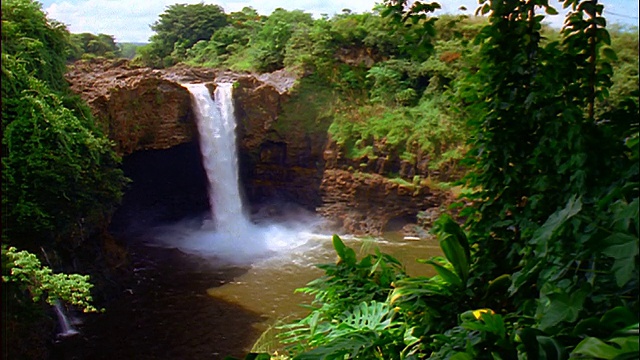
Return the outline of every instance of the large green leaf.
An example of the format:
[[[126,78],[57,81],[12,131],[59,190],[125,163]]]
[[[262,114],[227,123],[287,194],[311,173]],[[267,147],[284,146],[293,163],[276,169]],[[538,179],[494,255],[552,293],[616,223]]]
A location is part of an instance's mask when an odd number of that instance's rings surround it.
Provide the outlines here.
[[[345,245],[338,235],[334,234],[332,238],[332,242],[337,254],[341,258],[339,259],[349,265],[355,265],[356,259],[355,251],[349,247]]]
[[[568,220],[581,211],[582,207],[582,203],[581,198],[574,195],[569,200],[563,209],[555,212],[549,216],[545,223],[538,229],[534,233],[530,243],[536,245],[536,252],[539,254],[546,254],[548,242],[554,235]]]
[[[447,259],[453,266],[457,274],[464,284],[466,283],[469,273],[469,263],[465,253],[465,249],[461,246],[459,240],[454,236],[446,236],[440,240],[440,245]]]
[[[437,234],[440,240],[439,243],[447,259],[453,266],[459,278],[465,283],[468,279],[470,263],[470,250],[468,240],[464,232],[460,227],[458,223],[453,220],[450,215],[442,215],[436,222],[433,228],[433,232]]]
[[[612,339],[608,341],[617,345],[615,346],[607,343],[600,339],[593,337],[587,338],[580,342],[571,353],[571,355],[579,355],[599,359],[613,359],[621,356],[627,354],[637,355],[639,350],[639,340],[638,336],[631,336]]]
[[[638,265],[635,259],[639,252],[638,250],[639,242],[638,237],[629,234],[615,233],[605,239],[605,242],[618,243],[610,246],[603,250],[603,254],[604,254],[615,259],[612,269],[616,279],[616,284],[621,287],[625,285],[628,281],[632,280],[634,271],[637,270]]]
[[[567,321],[571,322],[576,321],[580,312],[583,308],[584,301],[589,293],[589,289],[586,287],[569,294],[563,291],[546,295],[548,296],[549,304],[539,309],[539,313],[543,313],[538,327],[542,330],[545,331],[563,321]]]
[[[546,336],[543,332],[538,329],[532,328],[525,328],[517,331],[524,347],[524,351],[527,359],[556,360],[561,360],[566,359],[566,352],[563,346],[554,339],[554,338]]]
[[[468,240],[466,235],[458,223],[448,214],[444,214],[438,218],[434,225],[434,232],[443,237],[451,236],[458,242],[459,246],[463,248],[466,263],[471,263],[470,250]]]
[[[564,347],[558,341],[552,337],[544,336],[537,336],[536,338],[539,344],[540,352],[540,359],[559,360],[563,360],[567,358],[566,352]]]
[[[341,318],[342,322],[347,324],[355,330],[368,330],[376,332],[380,332],[391,326],[390,307],[385,303],[372,301],[371,303],[362,302],[351,311],[345,312]]]
[[[458,275],[453,272],[434,260],[427,260],[423,262],[433,266],[438,274],[448,283],[458,287],[463,287],[463,282]]]

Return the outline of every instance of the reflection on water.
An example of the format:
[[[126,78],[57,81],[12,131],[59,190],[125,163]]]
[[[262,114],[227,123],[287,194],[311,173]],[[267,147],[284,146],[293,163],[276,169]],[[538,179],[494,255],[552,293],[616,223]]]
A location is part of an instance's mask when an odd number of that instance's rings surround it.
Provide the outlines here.
[[[311,297],[293,291],[323,273],[313,265],[320,263],[334,262],[336,258],[329,236],[316,236],[307,241],[307,246],[295,248],[249,266],[221,266],[210,259],[172,249],[145,246],[135,242],[130,244],[134,272],[130,288],[108,304],[106,313],[87,316],[79,329],[81,334],[63,343],[57,359],[223,359],[227,354],[242,358],[266,329],[278,320],[288,321],[307,315],[300,304],[309,303]],[[410,275],[431,275],[431,266],[415,263],[417,259],[441,254],[435,240],[405,241],[397,234],[388,234],[385,239],[370,239],[366,240],[343,237],[344,242],[356,250],[367,249],[371,251],[377,246],[383,251],[396,257],[404,263]]]
[[[278,320],[292,320],[306,315],[307,310],[299,304],[307,304],[314,298],[310,295],[295,293],[295,289],[302,287],[312,280],[322,275],[322,270],[318,269],[315,264],[336,262],[337,256],[332,247],[330,237],[318,237],[312,240],[317,246],[309,251],[301,252],[293,252],[284,256],[271,258],[255,264],[245,273],[228,283],[221,286],[208,289],[207,293],[212,297],[236,304],[250,311],[261,314],[265,317],[265,321],[256,325],[259,331],[263,331]],[[407,241],[398,233],[387,233],[384,238],[376,238],[360,239],[352,237],[343,237],[345,243],[356,250],[360,258],[368,253],[374,252],[376,248],[401,260],[408,274],[414,276],[429,276],[435,273],[431,266],[418,263],[416,259],[424,259],[442,254],[435,239],[424,239],[416,241]]]

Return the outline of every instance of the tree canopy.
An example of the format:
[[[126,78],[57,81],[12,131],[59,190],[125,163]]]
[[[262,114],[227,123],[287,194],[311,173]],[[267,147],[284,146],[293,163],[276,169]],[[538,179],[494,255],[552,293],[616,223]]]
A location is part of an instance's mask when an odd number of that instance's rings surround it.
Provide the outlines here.
[[[30,250],[59,242],[72,247],[86,240],[88,236],[105,225],[105,221],[119,200],[124,182],[122,171],[118,169],[119,159],[112,150],[112,144],[94,125],[90,113],[77,96],[71,94],[63,77],[70,35],[62,25],[47,20],[38,3],[30,0],[11,0],[2,3],[2,135],[3,242]]]
[[[104,34],[78,33],[80,34],[70,34],[70,48],[68,58],[69,61],[75,61],[85,57],[97,57],[114,58],[120,56],[120,49],[116,43],[114,37],[110,35]]]
[[[155,23],[150,26],[157,33],[151,37],[149,56],[158,60],[160,65],[171,65],[183,58],[185,51],[201,40],[209,40],[216,30],[223,27],[227,24],[227,16],[222,8],[217,5],[200,3],[191,5],[183,4],[170,5]]]

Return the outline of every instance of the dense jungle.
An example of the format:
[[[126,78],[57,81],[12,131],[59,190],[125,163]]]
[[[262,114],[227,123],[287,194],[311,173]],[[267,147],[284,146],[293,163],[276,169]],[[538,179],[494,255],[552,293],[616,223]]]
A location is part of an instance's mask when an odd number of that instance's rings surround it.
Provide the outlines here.
[[[89,102],[73,76],[114,68],[155,78],[150,87],[167,87],[168,74],[209,74],[234,79],[235,106],[241,106],[240,176],[252,201],[272,191],[277,177],[283,197],[338,223],[342,233],[377,237],[397,219],[409,219],[411,236],[430,236],[442,255],[416,260],[435,275],[410,276],[401,260],[381,250],[360,251],[337,234],[330,240],[338,260],[317,266],[323,274],[295,292],[308,295],[307,316],[283,320],[268,329],[249,351],[239,349],[245,359],[638,359],[639,345],[639,65],[638,28],[608,23],[605,14],[606,0],[480,0],[475,15],[435,15],[439,3],[388,0],[363,14],[346,9],[332,17],[279,9],[266,16],[249,7],[229,13],[216,4],[170,5],[151,27],[155,33],[147,44],[117,43],[111,34],[70,34],[65,25],[47,17],[37,0],[2,1],[2,351],[4,359],[55,359],[51,344],[52,307],[61,302],[89,317],[108,312],[111,299],[130,285],[117,282],[127,274],[127,246],[119,240],[112,225],[137,180],[127,172],[127,159],[158,139],[143,134],[154,125],[133,117],[115,122],[118,115]],[[251,105],[251,89],[261,88],[264,78],[283,86],[260,99],[277,99],[272,107]],[[274,113],[271,123],[251,128],[250,116]],[[251,153],[253,131],[264,132],[259,152]],[[560,13],[566,14],[562,28],[551,28],[547,19]],[[258,176],[272,170],[268,183]],[[166,101],[155,93],[155,107]],[[372,207],[380,202],[380,212],[358,206]]]

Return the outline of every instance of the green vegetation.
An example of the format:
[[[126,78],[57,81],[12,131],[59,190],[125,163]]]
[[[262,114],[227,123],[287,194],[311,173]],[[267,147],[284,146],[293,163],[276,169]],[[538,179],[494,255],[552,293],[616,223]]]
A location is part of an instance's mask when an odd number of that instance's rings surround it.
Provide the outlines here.
[[[13,285],[18,287],[20,291],[28,292],[34,302],[38,301],[45,295],[47,303],[53,306],[58,299],[81,308],[86,312],[94,312],[98,310],[91,304],[92,298],[90,291],[93,285],[89,283],[89,276],[62,273],[54,274],[50,268],[42,265],[35,255],[26,251],[18,251],[14,246],[7,249],[3,246],[3,275],[2,280],[6,287],[14,291]]]
[[[25,299],[54,301],[59,298],[88,311],[95,311],[91,304],[90,285],[87,276],[59,274],[53,274],[51,268],[43,266],[33,253],[57,252],[62,257],[80,246],[105,228],[111,213],[120,199],[125,179],[109,140],[96,128],[86,105],[76,96],[71,94],[63,77],[68,50],[76,48],[78,38],[96,39],[92,36],[71,37],[63,26],[46,18],[39,3],[29,0],[2,1],[2,220],[3,308],[11,312],[4,320],[20,322],[32,308]]]
[[[295,128],[311,133],[327,129],[346,157],[339,166],[357,167],[357,177],[368,177],[368,165],[378,159],[398,159],[421,171],[401,173],[395,168],[377,169],[393,181],[406,186],[425,183],[441,188],[465,170],[459,220],[443,215],[433,227],[445,256],[421,261],[438,272],[434,277],[408,277],[397,260],[379,252],[359,258],[337,236],[332,240],[340,261],[320,266],[326,274],[300,290],[316,296],[308,317],[282,327],[290,358],[299,359],[392,359],[633,358],[638,352],[639,149],[638,144],[638,30],[606,26],[602,5],[593,0],[564,0],[570,12],[561,32],[542,26],[546,15],[558,12],[545,0],[482,0],[478,17],[429,16],[439,5],[395,0],[364,14],[343,13],[314,20],[308,13],[278,9],[266,17],[249,8],[226,15],[218,5],[171,5],[155,24],[151,43],[138,49],[137,62],[158,68],[183,63],[242,71],[264,72],[284,69],[300,76],[276,126],[282,133]],[[84,103],[69,95],[63,76],[67,58],[119,55],[111,36],[85,34],[69,35],[62,25],[46,19],[38,3],[28,0],[2,2],[3,246],[3,276],[11,303],[25,304],[24,299],[60,298],[87,309],[90,286],[85,277],[55,275],[31,254],[14,248],[37,252],[41,247],[74,250],[104,226],[121,193],[124,180],[109,141],[96,129]]]
[[[483,1],[479,10],[488,20],[445,17],[435,20],[424,15],[438,5],[416,3],[407,11],[402,2],[393,2],[376,14],[355,15],[348,12],[297,28],[289,39],[283,65],[290,69],[332,89],[336,95],[330,134],[348,156],[366,167],[366,161],[387,155],[412,162],[418,154],[429,154],[431,170],[442,170],[444,164],[462,159],[468,171],[461,183],[470,189],[461,193],[466,204],[461,210],[462,225],[445,215],[433,226],[445,256],[422,261],[436,269],[435,277],[407,277],[398,261],[380,252],[360,259],[335,236],[338,263],[319,266],[327,274],[299,290],[316,296],[308,317],[282,327],[281,342],[288,344],[289,357],[296,359],[401,359],[634,358],[638,351],[638,250],[640,229],[638,211],[638,29],[607,28],[602,6],[591,0],[569,0],[563,4],[571,10],[561,32],[543,27],[540,12],[557,13],[548,3],[527,0]],[[374,41],[368,36],[379,32],[385,33]]]
[[[458,95],[452,90],[477,55],[477,47],[468,41],[480,30],[481,20],[446,16],[437,21],[432,19],[424,23],[398,23],[380,13],[385,8],[378,8],[373,13],[354,14],[346,10],[332,18],[312,19],[310,15],[302,12],[277,9],[269,16],[261,16],[250,7],[226,15],[226,20],[217,22],[225,25],[211,30],[210,38],[186,43],[174,42],[173,46],[182,50],[168,53],[173,38],[195,39],[197,31],[203,33],[204,29],[193,27],[176,31],[169,36],[161,30],[134,60],[140,64],[157,67],[183,62],[190,65],[224,68],[236,71],[268,72],[284,68],[301,76],[278,126],[284,128],[301,124],[308,130],[330,121],[332,139],[345,148],[347,157],[354,161],[389,156],[398,156],[416,166],[417,157],[428,158],[430,170],[442,173],[445,179],[459,172],[458,161],[464,154],[468,135],[460,109],[451,105]],[[185,5],[178,8],[170,7],[154,26],[165,22],[176,21],[198,11],[200,5]],[[303,111],[297,104],[304,105],[310,111]],[[390,178],[398,174],[384,173]],[[161,55],[159,48],[166,49]]]
[[[119,43],[117,44],[119,51],[120,55],[124,58],[132,60],[137,54],[137,49],[142,46],[147,45],[144,43]]]
[[[171,66],[183,59],[187,50],[194,46],[198,41],[210,39],[215,32],[227,24],[227,18],[222,9],[217,5],[207,5],[201,3],[193,5],[179,4],[170,5],[164,13],[160,15],[160,19],[150,27],[157,33],[151,39],[151,43],[138,49],[139,56],[142,62],[157,67]]]
[[[70,52],[68,57],[68,61],[75,61],[81,59],[86,59],[96,57],[115,58],[120,56],[120,50],[112,35],[100,34],[96,35],[88,33],[81,33],[79,34],[70,34]]]

